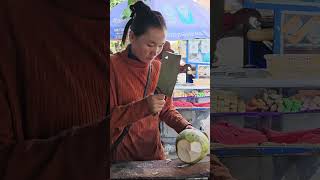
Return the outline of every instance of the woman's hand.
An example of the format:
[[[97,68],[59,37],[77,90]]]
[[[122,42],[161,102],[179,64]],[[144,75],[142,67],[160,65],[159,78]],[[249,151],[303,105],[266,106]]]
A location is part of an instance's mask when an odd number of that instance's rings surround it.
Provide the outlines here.
[[[161,111],[163,108],[166,102],[165,99],[165,95],[161,94],[158,94],[154,95],[150,95],[147,97],[146,97],[148,105],[148,108],[151,113],[155,114]]]
[[[185,129],[189,129],[198,130],[202,132],[204,134],[205,134],[206,137],[209,138],[206,132],[200,130],[195,128],[191,125],[187,125]]]
[[[191,125],[187,125],[185,129],[196,129]]]

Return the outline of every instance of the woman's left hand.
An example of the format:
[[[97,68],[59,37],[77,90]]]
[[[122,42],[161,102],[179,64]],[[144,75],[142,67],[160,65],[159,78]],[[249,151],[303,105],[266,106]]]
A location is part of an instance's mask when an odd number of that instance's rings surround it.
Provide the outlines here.
[[[189,129],[198,130],[205,134],[205,135],[208,139],[208,136],[206,132],[200,130],[195,128],[191,125],[187,125],[185,129]]]
[[[191,125],[187,125],[185,129],[196,129]]]

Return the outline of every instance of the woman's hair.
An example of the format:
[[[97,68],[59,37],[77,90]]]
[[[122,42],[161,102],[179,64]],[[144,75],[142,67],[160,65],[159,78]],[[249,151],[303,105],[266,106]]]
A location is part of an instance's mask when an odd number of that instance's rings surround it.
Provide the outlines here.
[[[127,34],[130,26],[131,31],[133,32],[135,36],[140,36],[146,32],[150,27],[158,28],[162,28],[166,29],[166,24],[164,19],[161,13],[160,12],[151,10],[151,8],[141,1],[139,1],[134,4],[130,6],[131,14],[131,18],[127,23],[125,27],[122,39],[122,43],[124,44],[126,40]]]

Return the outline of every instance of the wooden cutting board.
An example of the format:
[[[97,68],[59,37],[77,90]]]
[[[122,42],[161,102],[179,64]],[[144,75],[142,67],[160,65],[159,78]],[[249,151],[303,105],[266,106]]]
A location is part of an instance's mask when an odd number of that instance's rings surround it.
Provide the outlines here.
[[[170,161],[166,160],[144,161],[131,161],[118,163],[111,165],[110,171],[111,179],[169,179],[174,179],[197,178],[202,178],[209,177],[210,169],[210,157],[206,156],[203,160],[193,165],[189,165],[185,166],[186,164],[182,162],[178,159],[175,159]]]

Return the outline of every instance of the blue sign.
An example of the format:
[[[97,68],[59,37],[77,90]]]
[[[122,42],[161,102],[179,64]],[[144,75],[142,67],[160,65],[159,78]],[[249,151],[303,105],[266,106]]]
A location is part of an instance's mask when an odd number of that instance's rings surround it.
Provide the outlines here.
[[[206,39],[210,38],[210,15],[209,11],[203,8],[198,4],[192,0],[172,0],[168,1],[156,0],[149,0],[147,3],[152,9],[161,12],[164,17],[166,21],[167,27],[167,40],[188,40],[197,38]],[[110,39],[121,39],[124,28],[126,24],[129,19],[123,19],[123,15],[124,11],[128,8],[128,3],[126,1],[121,3],[116,6],[111,10],[110,21]]]

